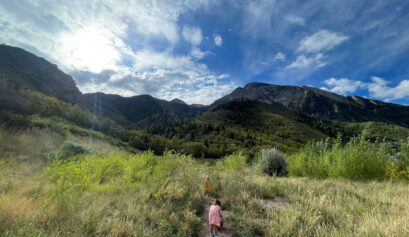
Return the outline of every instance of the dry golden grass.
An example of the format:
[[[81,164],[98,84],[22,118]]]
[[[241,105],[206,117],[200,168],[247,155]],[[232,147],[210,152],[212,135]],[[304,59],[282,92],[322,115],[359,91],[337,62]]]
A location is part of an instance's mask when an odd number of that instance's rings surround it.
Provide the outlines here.
[[[204,176],[209,174],[213,182],[213,196],[220,198],[224,209],[230,211],[226,220],[236,236],[409,236],[409,194],[407,182],[355,182],[343,180],[314,180],[303,178],[274,178],[263,175],[256,169],[247,165],[243,156],[235,155],[214,164],[200,163],[186,157],[173,154],[157,157],[150,153],[132,155],[125,153],[116,153],[105,156],[92,155],[64,163],[42,164],[27,162],[17,162],[10,158],[0,158],[0,236],[197,236],[202,225],[201,216],[205,207],[201,189]]]

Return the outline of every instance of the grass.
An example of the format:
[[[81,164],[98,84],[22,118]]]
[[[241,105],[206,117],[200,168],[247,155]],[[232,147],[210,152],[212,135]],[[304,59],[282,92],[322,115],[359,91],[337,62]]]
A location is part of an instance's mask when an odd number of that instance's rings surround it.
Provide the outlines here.
[[[409,140],[402,141],[398,148],[391,146],[385,142],[371,142],[362,137],[358,137],[344,143],[339,138],[331,144],[327,141],[314,142],[310,143],[289,157],[289,173],[293,176],[298,176],[318,178],[343,178],[353,180],[383,180],[392,178],[397,179],[409,179]]]
[[[357,182],[342,180],[314,180],[303,178],[276,178],[263,175],[256,166],[249,166],[244,156],[235,154],[214,163],[200,162],[183,155],[167,153],[163,156],[156,156],[151,153],[131,154],[123,152],[117,152],[109,155],[93,154],[77,157],[65,162],[52,162],[48,164],[21,162],[8,158],[0,159],[0,236],[197,236],[201,223],[200,217],[205,203],[202,194],[202,183],[206,174],[211,176],[214,188],[212,195],[221,199],[224,209],[231,213],[226,221],[231,223],[237,236],[407,236],[409,232],[409,220],[406,215],[409,211],[409,196],[406,182],[379,181]]]

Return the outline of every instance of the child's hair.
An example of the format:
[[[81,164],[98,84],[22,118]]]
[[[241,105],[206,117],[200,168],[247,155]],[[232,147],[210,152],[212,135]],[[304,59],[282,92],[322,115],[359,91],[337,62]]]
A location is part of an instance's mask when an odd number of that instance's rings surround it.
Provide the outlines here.
[[[217,198],[214,202],[214,205],[217,205],[221,207],[221,203]]]

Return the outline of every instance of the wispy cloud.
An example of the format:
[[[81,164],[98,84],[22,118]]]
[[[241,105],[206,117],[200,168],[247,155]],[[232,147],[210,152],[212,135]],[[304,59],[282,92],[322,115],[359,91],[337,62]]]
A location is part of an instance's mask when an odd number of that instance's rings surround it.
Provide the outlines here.
[[[313,69],[322,67],[326,65],[326,63],[322,60],[326,57],[322,54],[320,53],[318,54],[310,57],[303,55],[298,55],[294,62],[287,66],[287,69],[299,68],[304,69]]]
[[[191,54],[193,58],[198,59],[203,59],[208,53],[209,52],[205,52],[201,50],[198,48],[194,48],[191,50]]]
[[[9,0],[0,1],[0,38],[3,43],[19,46],[45,57],[58,65],[67,72],[72,74],[82,92],[93,92],[98,91],[128,95],[150,93],[160,98],[169,99],[176,93],[178,97],[192,103],[210,103],[221,93],[225,93],[232,88],[233,83],[225,81],[224,74],[214,73],[205,64],[194,61],[204,58],[207,53],[199,48],[203,38],[202,31],[198,26],[190,25],[179,26],[179,16],[185,12],[208,8],[217,2],[212,0],[190,1],[156,1],[152,0],[134,1],[107,1],[103,3],[93,0],[89,1],[73,0],[65,3],[50,1],[46,4],[39,0],[24,0],[17,2]],[[186,54],[175,52],[175,48],[182,38],[192,46],[191,51]],[[218,46],[222,45],[222,39],[219,35],[215,41]],[[161,48],[155,48],[156,42],[161,42]],[[177,93],[186,92],[187,97]]]
[[[196,27],[184,26],[182,32],[184,39],[193,45],[196,46],[200,45],[202,41],[202,33],[200,28]]]
[[[409,21],[409,2],[394,0],[376,0],[371,6],[364,0],[329,1],[325,0],[307,1],[300,0],[288,1],[267,0],[245,1],[231,1],[227,4],[217,0],[142,0],[138,1],[126,0],[121,1],[73,0],[69,1],[49,0],[1,0],[0,5],[0,42],[24,48],[48,59],[69,73],[73,73],[82,91],[95,91],[91,88],[127,94],[149,93],[154,92],[156,97],[167,98],[175,91],[185,91],[190,95],[187,101],[197,101],[200,95],[195,92],[208,93],[209,98],[216,94],[212,92],[235,84],[240,85],[253,80],[262,80],[273,83],[322,85],[340,93],[355,93],[339,84],[327,85],[320,80],[338,75],[336,79],[363,78],[362,83],[375,83],[366,75],[388,75],[387,84],[374,84],[371,90],[373,95],[394,98],[390,91],[394,91],[400,97],[404,96],[405,81],[401,82],[396,78],[409,78],[409,69],[405,66],[409,59],[409,29],[405,23]],[[75,72],[86,72],[95,76],[96,80],[87,80],[84,73],[81,78]],[[212,80],[219,81],[205,90],[200,90],[199,86],[209,85]],[[357,90],[356,93],[370,93],[366,87]],[[219,79],[222,74],[231,74],[229,78]],[[126,86],[126,82],[132,82],[135,86]],[[191,84],[181,83],[186,79]]]
[[[304,19],[301,17],[293,15],[287,15],[284,19],[290,23],[301,26],[305,26],[305,19]]]
[[[284,53],[280,52],[279,52],[275,55],[274,60],[275,61],[284,61],[286,59],[286,55]]]
[[[313,34],[302,39],[299,46],[298,50],[299,52],[314,53],[326,51],[330,50],[334,48],[342,43],[348,39],[348,36],[346,36],[326,30],[321,30]]]

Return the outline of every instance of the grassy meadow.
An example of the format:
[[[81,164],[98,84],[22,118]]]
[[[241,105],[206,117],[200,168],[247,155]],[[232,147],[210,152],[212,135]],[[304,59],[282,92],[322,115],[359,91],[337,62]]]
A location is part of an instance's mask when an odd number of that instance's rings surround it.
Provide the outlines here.
[[[91,143],[85,138],[73,136],[69,139],[87,147],[91,152],[85,154],[57,159],[43,159],[41,154],[51,149],[57,150],[65,138],[54,135],[46,147],[40,146],[34,155],[27,154],[24,149],[11,149],[12,144],[18,144],[30,151],[36,142],[45,131],[40,130],[7,134],[3,129],[2,140],[10,140],[7,153],[2,153],[0,160],[0,236],[199,236],[203,228],[202,217],[206,208],[202,190],[204,176],[209,175],[213,181],[212,197],[221,199],[224,212],[229,213],[225,220],[233,229],[234,236],[409,236],[409,199],[408,184],[403,175],[394,178],[390,163],[384,161],[385,157],[396,151],[379,145],[371,145],[362,139],[341,145],[336,143],[330,147],[323,142],[310,145],[286,158],[290,177],[277,177],[265,175],[260,167],[260,161],[256,159],[250,162],[243,154],[237,153],[213,162],[204,161],[168,151],[162,157],[149,152],[133,154],[115,147],[101,140],[96,140]],[[355,157],[364,155],[363,151],[376,155],[374,163],[384,165],[374,173],[369,171],[368,176],[351,176],[335,169],[324,172],[328,167],[342,167],[337,157],[343,157],[350,161],[348,169],[358,172],[366,171],[367,166],[353,162]],[[317,161],[308,167],[300,159],[308,154]],[[398,154],[405,156],[405,147]],[[364,158],[370,163],[372,155]],[[312,174],[303,171],[316,169]]]

